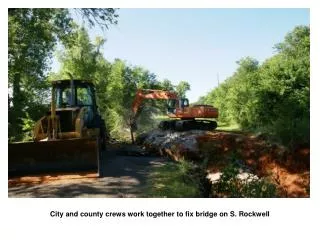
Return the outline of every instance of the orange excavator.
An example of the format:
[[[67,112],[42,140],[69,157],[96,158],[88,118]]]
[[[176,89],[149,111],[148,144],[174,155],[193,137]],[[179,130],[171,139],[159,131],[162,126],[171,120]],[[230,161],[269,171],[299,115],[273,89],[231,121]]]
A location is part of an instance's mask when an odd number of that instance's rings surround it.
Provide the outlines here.
[[[201,130],[214,130],[217,126],[217,122],[209,119],[218,117],[218,109],[210,105],[197,105],[189,106],[189,100],[186,98],[179,98],[177,93],[169,91],[160,90],[144,89],[138,89],[135,96],[132,106],[132,115],[130,120],[132,132],[137,129],[136,123],[136,119],[140,108],[144,99],[162,99],[167,100],[167,113],[168,117],[174,120],[165,120],[160,122],[159,127],[162,130],[168,130],[183,131],[196,129]]]

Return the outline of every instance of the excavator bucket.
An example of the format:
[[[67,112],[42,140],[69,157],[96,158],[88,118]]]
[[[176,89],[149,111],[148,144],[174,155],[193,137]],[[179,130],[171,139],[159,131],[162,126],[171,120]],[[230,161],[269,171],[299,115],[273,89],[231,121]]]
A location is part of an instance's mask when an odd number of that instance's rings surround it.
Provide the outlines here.
[[[99,173],[100,155],[99,142],[97,138],[82,138],[80,139],[71,139],[51,141],[29,142],[9,143],[8,150],[8,164],[9,176],[47,172],[53,172],[57,171],[62,172],[70,172],[84,170],[97,170]]]

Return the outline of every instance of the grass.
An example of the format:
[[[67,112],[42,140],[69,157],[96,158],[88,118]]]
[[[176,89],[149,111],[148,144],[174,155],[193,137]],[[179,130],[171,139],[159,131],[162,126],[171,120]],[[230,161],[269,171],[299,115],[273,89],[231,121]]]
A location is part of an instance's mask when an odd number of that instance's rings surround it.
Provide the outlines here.
[[[155,167],[151,175],[147,185],[147,189],[146,193],[147,197],[156,197],[179,198],[184,198],[201,197],[200,185],[200,179],[196,177],[191,173],[195,170],[195,166],[191,163],[186,161],[179,162],[169,162],[164,165],[159,167]]]
[[[153,119],[161,121],[162,120],[169,120],[170,118],[166,115],[157,115],[153,117],[155,118]]]
[[[218,121],[218,125],[217,130],[228,131],[241,131],[241,129],[239,125],[237,124],[231,124],[219,123]]]

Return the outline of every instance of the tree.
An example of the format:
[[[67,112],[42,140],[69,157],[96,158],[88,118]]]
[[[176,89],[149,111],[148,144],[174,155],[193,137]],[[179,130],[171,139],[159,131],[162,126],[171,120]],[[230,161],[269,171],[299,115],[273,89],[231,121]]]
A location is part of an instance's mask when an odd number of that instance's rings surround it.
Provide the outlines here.
[[[89,23],[89,27],[93,27],[97,25],[101,27],[103,29],[108,29],[110,24],[117,24],[118,22],[117,18],[120,16],[117,13],[117,9],[111,8],[76,8],[75,11],[81,15],[83,19],[87,21]]]
[[[296,144],[301,143],[309,143],[310,120],[310,99],[309,95],[310,91],[310,30],[308,26],[298,26],[288,33],[283,41],[275,46],[277,53],[259,65],[257,61],[249,57],[243,58],[236,63],[240,64],[235,73],[216,88],[204,97],[206,103],[219,107],[219,120],[230,123],[237,123],[244,129],[265,132],[276,140],[280,141],[288,146],[292,147]]]
[[[174,86],[171,82],[170,80],[166,79],[164,79],[161,83],[161,87],[163,90],[170,91],[174,91]]]
[[[38,98],[34,97],[37,93],[46,87],[46,83],[42,80],[49,67],[49,61],[54,47],[57,40],[57,35],[63,31],[67,33],[71,31],[70,27],[68,23],[70,20],[67,16],[67,10],[49,9],[9,9],[9,16],[8,23],[9,27],[8,52],[9,87],[11,94],[11,109],[9,109],[9,136],[14,135],[21,139],[22,122],[22,118],[26,116],[25,113],[28,107],[28,102],[36,102]]]
[[[38,116],[30,109],[39,109],[35,105],[41,105],[44,99],[48,98],[46,91],[49,85],[45,79],[50,67],[50,60],[57,42],[68,45],[72,36],[75,25],[71,18],[69,9],[22,9],[8,9],[8,25],[9,29],[8,48],[9,96],[9,137],[18,140],[22,138],[22,119],[29,116],[35,120]],[[107,9],[79,9],[77,10],[91,25],[98,24],[102,24],[101,20],[105,20],[104,25],[115,24],[117,16],[115,10]]]
[[[156,75],[141,67],[131,66],[121,59],[117,59],[111,63],[106,60],[100,52],[100,50],[103,46],[104,42],[103,38],[99,37],[93,42],[90,41],[87,31],[83,28],[78,28],[74,33],[72,39],[70,39],[71,44],[66,46],[59,54],[59,58],[61,69],[56,73],[50,73],[50,78],[63,78],[71,75],[75,78],[81,78],[91,79],[95,82],[98,107],[107,127],[107,130],[112,137],[120,139],[125,138],[129,131],[131,111],[132,102],[138,88],[144,88],[161,89],[162,85],[156,78]],[[138,126],[148,126],[152,124],[152,118],[154,114],[158,112],[158,106],[156,101],[145,101],[144,105],[139,113]],[[139,129],[141,131],[147,129],[143,127]]]
[[[262,85],[259,95],[259,120],[265,124],[271,132],[280,137],[282,141],[292,147],[296,143],[308,143],[310,140],[309,132],[310,132],[310,45],[310,29],[306,26],[298,26],[285,36],[285,40],[281,43],[276,45],[276,49],[278,50],[278,54],[266,61],[262,66],[260,70]]]
[[[206,104],[205,103],[207,100],[207,96],[200,96],[196,102],[194,103],[200,105]]]
[[[58,53],[58,58],[62,65],[59,73],[55,78],[65,79],[66,78],[70,78],[70,74],[73,78],[80,79],[93,79],[98,69],[98,61],[102,59],[102,56],[100,52],[100,49],[103,45],[105,41],[100,37],[97,38],[95,44],[90,42],[89,36],[86,30],[82,27],[73,33],[73,37],[69,41],[73,43],[66,47]]]
[[[176,90],[178,94],[181,98],[185,98],[186,97],[186,93],[189,89],[190,91],[190,84],[188,82],[184,81],[180,81],[178,85],[176,86]]]

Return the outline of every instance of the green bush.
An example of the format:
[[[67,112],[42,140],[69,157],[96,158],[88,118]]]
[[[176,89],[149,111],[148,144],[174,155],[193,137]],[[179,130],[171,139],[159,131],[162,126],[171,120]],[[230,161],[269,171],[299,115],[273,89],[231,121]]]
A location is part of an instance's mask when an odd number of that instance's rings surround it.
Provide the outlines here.
[[[277,53],[259,65],[257,61],[249,57],[243,58],[237,62],[239,66],[233,75],[227,79],[216,88],[205,96],[201,98],[202,102],[213,105],[219,108],[219,120],[229,124],[239,124],[242,130],[257,131],[263,130],[272,138],[291,148],[296,144],[305,144],[310,142],[310,62],[310,28],[307,26],[298,26],[287,34],[283,42],[275,46]]]
[[[241,179],[237,176],[240,172],[240,167],[235,161],[224,168],[221,175],[219,180],[212,185],[212,193],[213,197],[220,197],[243,198],[265,198],[276,197],[276,189],[275,185],[271,183],[267,180],[262,178],[259,179],[250,174],[246,179]]]

